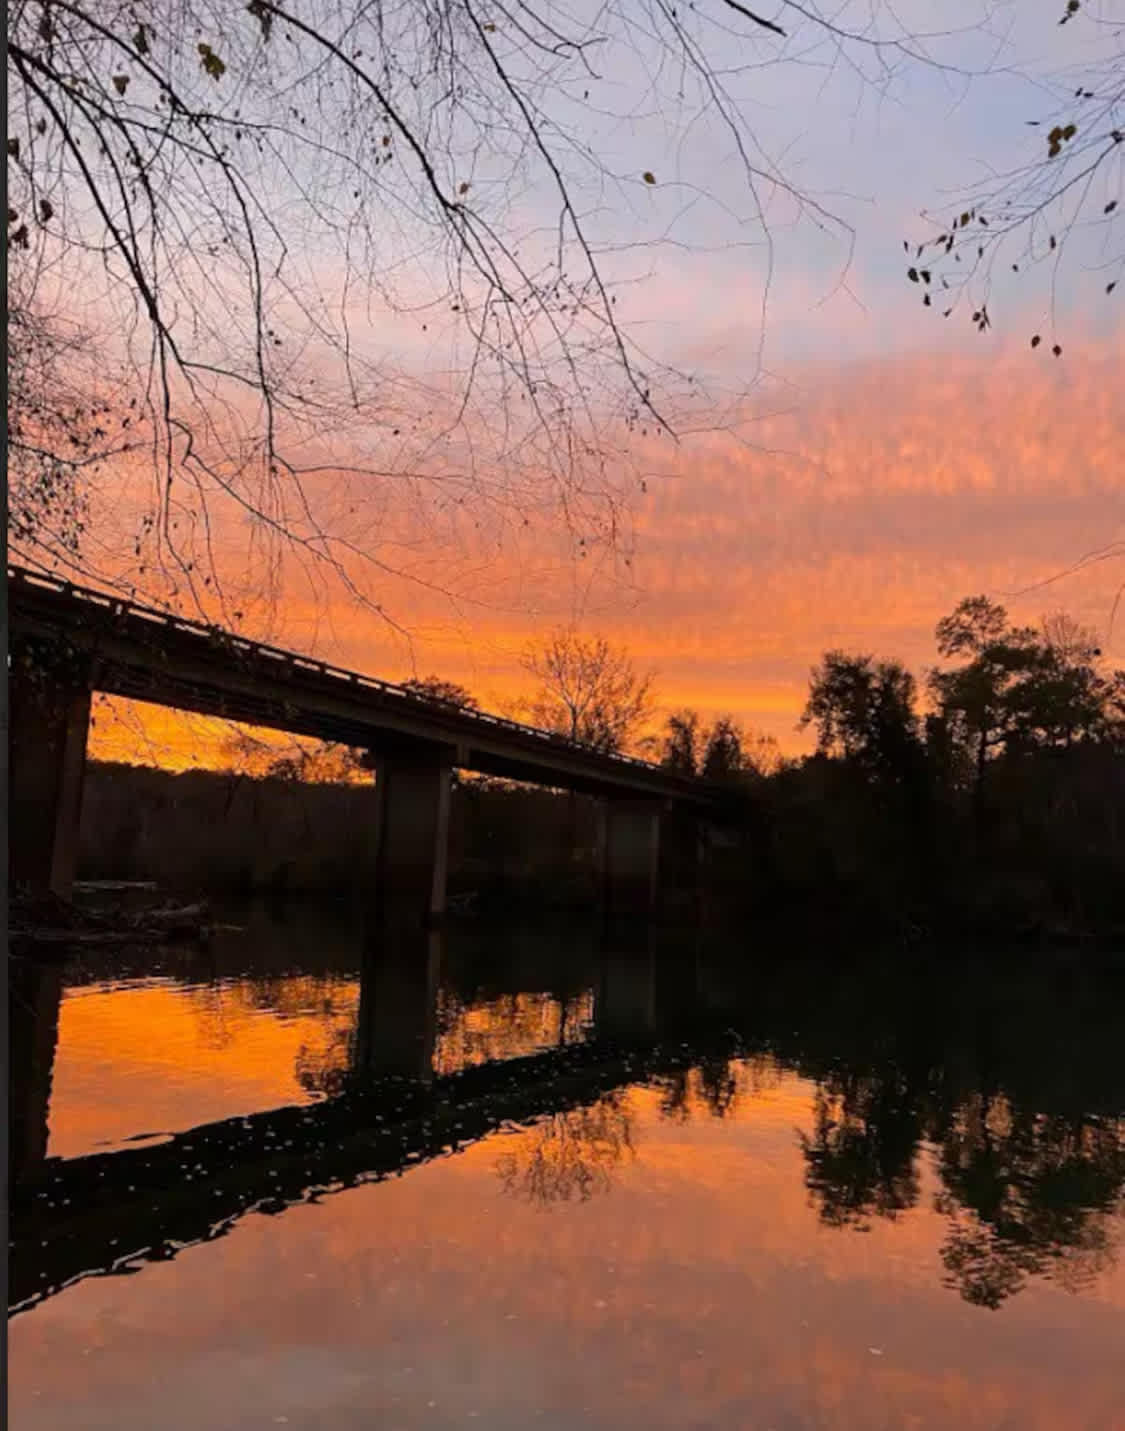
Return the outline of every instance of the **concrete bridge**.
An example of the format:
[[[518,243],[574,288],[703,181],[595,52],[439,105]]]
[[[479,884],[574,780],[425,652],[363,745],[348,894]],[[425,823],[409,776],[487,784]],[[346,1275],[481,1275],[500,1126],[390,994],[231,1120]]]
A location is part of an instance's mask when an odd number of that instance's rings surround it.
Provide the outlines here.
[[[373,881],[378,904],[425,923],[444,911],[451,773],[456,768],[585,792],[605,801],[603,852],[608,904],[618,913],[648,911],[656,895],[662,817],[671,811],[720,824],[731,812],[731,791],[626,756],[607,754],[530,726],[415,695],[399,686],[21,568],[8,568],[10,732],[10,877],[14,883],[68,895],[75,873],[82,785],[92,693],[98,691],[368,749],[375,755],[377,854]]]

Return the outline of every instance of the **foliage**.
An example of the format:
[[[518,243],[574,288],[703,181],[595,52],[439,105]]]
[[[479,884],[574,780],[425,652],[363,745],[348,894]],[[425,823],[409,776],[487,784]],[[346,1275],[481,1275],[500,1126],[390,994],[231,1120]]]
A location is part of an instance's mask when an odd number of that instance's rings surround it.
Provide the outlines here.
[[[430,701],[472,711],[479,711],[479,702],[467,688],[455,682],[433,675],[422,678],[411,678],[402,683],[402,688],[411,694]]]
[[[708,729],[704,727],[698,712],[686,709],[670,713],[666,718],[663,735],[657,747],[657,758],[664,767],[684,774],[699,775],[709,780],[735,782],[776,773],[781,768],[782,760],[775,739],[765,734],[748,732],[728,716],[719,716]]]
[[[1022,275],[1040,268],[1049,274],[1051,324],[1055,319],[1055,284],[1073,240],[1096,240],[1085,252],[1097,255],[1090,267],[1101,277],[1105,298],[1115,294],[1125,261],[1121,224],[1122,181],[1125,176],[1125,51],[1119,13],[1114,19],[1114,6],[1066,0],[1055,26],[1074,24],[1084,29],[1090,58],[1047,78],[1040,88],[1048,109],[1029,121],[1025,159],[1011,170],[985,166],[984,177],[945,209],[952,218],[927,216],[936,232],[919,244],[903,243],[911,260],[906,277],[920,288],[923,306],[938,308],[946,318],[958,310],[966,313],[980,333],[993,324],[989,304],[1001,268]],[[1035,331],[1030,337],[1031,349],[1040,349],[1044,334]],[[1060,341],[1047,344],[1056,358],[1063,354]]]
[[[987,761],[998,751],[1065,748],[1082,739],[1111,738],[1119,726],[1112,704],[1119,677],[1102,671],[1096,636],[1060,613],[1046,619],[1041,630],[1009,625],[1006,609],[982,596],[964,599],[935,629],[940,654],[965,657],[961,665],[931,672],[930,688],[937,710],[951,738],[971,754],[977,798],[981,798]]]
[[[798,726],[816,725],[818,750],[825,755],[839,755],[888,780],[901,779],[919,743],[918,717],[915,708],[916,686],[913,676],[897,661],[876,661],[869,655],[850,656],[839,650],[828,652],[811,674],[809,698]]]

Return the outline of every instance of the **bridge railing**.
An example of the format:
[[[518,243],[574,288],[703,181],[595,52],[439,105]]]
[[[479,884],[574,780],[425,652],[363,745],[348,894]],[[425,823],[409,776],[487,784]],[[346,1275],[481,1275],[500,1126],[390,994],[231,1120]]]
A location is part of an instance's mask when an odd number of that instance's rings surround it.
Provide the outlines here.
[[[401,685],[239,635],[223,628],[140,604],[128,599],[17,565],[8,566],[8,585],[30,587],[108,613],[114,618],[129,617],[149,623],[156,629],[206,638],[255,658],[271,659],[287,670],[298,670],[338,679],[423,708],[444,708],[472,724],[508,732],[640,770],[693,785],[700,783],[695,778],[678,775],[639,757],[605,751],[555,732],[420,694]]]

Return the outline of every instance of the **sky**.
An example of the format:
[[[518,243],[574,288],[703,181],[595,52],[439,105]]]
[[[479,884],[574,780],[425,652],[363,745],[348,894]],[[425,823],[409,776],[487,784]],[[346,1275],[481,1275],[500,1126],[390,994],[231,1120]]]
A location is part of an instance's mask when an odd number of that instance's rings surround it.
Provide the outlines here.
[[[649,364],[692,376],[672,400],[677,436],[622,430],[617,413],[606,413],[604,491],[576,494],[569,527],[545,495],[532,461],[512,471],[513,501],[459,499],[440,484],[338,474],[313,483],[314,501],[351,543],[344,565],[368,601],[288,553],[271,566],[271,601],[241,601],[247,631],[389,679],[434,673],[466,683],[486,706],[511,712],[528,692],[519,653],[554,625],[569,625],[626,644],[639,667],[653,672],[659,706],[731,715],[792,751],[809,746],[797,727],[811,665],[830,647],[904,659],[920,675],[934,659],[933,626],[962,596],[986,592],[1024,621],[1063,607],[1097,629],[1109,658],[1125,663],[1125,639],[1113,605],[1125,578],[1125,404],[1121,403],[1125,333],[1120,304],[1104,294],[1116,234],[1110,223],[1076,230],[1059,270],[998,267],[989,300],[994,327],[978,334],[963,310],[944,320],[907,278],[903,242],[931,234],[923,209],[949,210],[972,181],[1038,156],[1045,140],[1028,122],[1054,113],[1048,77],[1121,54],[1120,7],[1104,2],[1062,30],[1056,0],[995,5],[974,29],[925,42],[937,64],[791,33],[782,65],[770,40],[732,41],[723,83],[762,146],[753,163],[777,162],[817,209],[765,188],[767,227],[760,223],[732,134],[685,75],[657,63],[642,24],[633,47],[595,64],[583,105],[571,94],[550,113],[573,167],[583,219],[619,299],[616,315]],[[456,328],[349,293],[350,339],[373,365],[397,363],[396,402],[436,405],[464,349]],[[213,759],[215,735],[205,722],[99,707],[91,753],[182,764]],[[543,186],[510,187],[477,153],[473,175],[495,213],[534,246],[554,214]],[[266,560],[247,521],[219,509],[214,540],[233,587],[252,587]],[[917,3],[895,9],[910,32],[952,30],[987,13],[981,3]],[[303,232],[301,258],[325,295],[340,292],[340,255]],[[370,450],[371,433],[341,429],[321,436],[341,465]],[[128,505],[113,483],[99,497],[106,533]],[[401,291],[424,290],[430,258],[398,271]],[[711,53],[721,69],[728,59],[721,34]],[[1097,182],[1120,184],[1121,166]]]

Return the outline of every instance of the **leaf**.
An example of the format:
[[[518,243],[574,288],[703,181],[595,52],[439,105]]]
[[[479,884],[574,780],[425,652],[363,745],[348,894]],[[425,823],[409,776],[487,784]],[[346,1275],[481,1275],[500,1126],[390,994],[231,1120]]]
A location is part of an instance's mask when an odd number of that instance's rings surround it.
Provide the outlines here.
[[[645,171],[642,176],[645,183],[653,186],[656,182],[654,175],[651,171]]]
[[[461,196],[469,192],[470,184],[468,181],[464,181],[459,185],[458,192]]]
[[[1106,287],[1105,292],[1108,294],[1113,292],[1116,286],[1116,280],[1110,282]]]
[[[1113,212],[1117,206],[1117,200],[1115,199],[1108,202],[1104,207],[1103,214],[1109,214]]]
[[[1040,335],[1036,334],[1031,339],[1030,345],[1033,350],[1040,344],[1041,340]]]
[[[1053,355],[1057,357],[1061,355],[1062,350],[1061,345],[1055,344],[1052,349]]]
[[[214,52],[209,44],[201,42],[197,47],[204,70],[217,82],[225,72],[226,66],[219,56]]]
[[[139,55],[146,55],[150,48],[146,26],[141,23],[133,37],[133,46]]]
[[[18,160],[20,149],[20,142],[18,137],[10,137],[7,141],[7,152],[9,157]]]
[[[907,276],[909,280],[915,283],[919,282],[919,274],[917,268],[912,267],[907,270]]]
[[[40,199],[39,210],[40,223],[46,224],[53,216],[54,211],[51,203],[46,198]]]
[[[117,74],[112,77],[112,83],[119,96],[124,96],[130,81],[129,76],[122,74]]]

